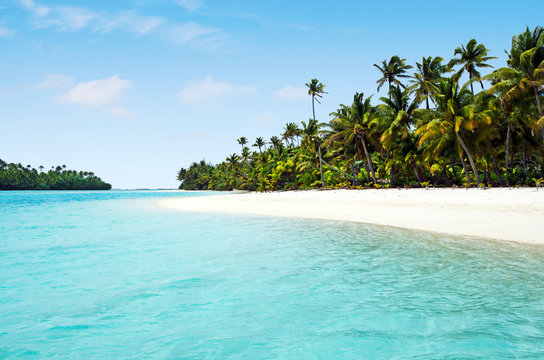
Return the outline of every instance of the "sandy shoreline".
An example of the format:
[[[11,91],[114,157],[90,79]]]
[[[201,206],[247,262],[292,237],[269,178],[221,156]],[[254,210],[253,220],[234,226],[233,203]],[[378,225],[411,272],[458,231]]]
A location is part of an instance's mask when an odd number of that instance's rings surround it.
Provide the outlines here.
[[[544,191],[533,188],[498,188],[485,190],[475,189],[405,189],[306,191],[299,191],[264,193],[239,193],[213,196],[160,200],[159,205],[166,207],[185,211],[251,214],[357,222],[390,226],[449,234],[475,236],[523,243],[544,244]]]

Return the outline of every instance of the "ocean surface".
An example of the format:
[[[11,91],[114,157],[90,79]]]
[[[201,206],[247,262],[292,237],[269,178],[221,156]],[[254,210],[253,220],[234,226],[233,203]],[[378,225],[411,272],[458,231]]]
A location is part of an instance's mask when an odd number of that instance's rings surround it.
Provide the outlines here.
[[[113,191],[105,192],[0,192],[0,358],[5,359],[544,359],[544,247],[461,237],[450,237],[384,227],[324,221],[179,212],[157,206],[158,199],[209,194],[168,191]]]

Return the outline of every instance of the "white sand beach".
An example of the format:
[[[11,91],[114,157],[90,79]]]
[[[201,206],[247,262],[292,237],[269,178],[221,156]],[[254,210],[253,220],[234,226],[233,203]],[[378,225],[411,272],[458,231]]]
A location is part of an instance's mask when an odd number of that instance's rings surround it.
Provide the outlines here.
[[[212,196],[161,200],[159,205],[184,211],[251,214],[357,222],[390,226],[441,233],[472,236],[534,244],[544,244],[544,191],[533,188],[494,188],[485,190],[460,188],[458,189],[405,189],[305,191],[297,191],[262,193],[237,193]]]

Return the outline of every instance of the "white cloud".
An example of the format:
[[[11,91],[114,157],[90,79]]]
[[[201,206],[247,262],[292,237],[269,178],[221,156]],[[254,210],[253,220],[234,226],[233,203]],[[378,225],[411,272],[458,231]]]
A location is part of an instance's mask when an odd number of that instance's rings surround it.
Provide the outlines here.
[[[39,89],[48,89],[63,88],[71,85],[74,81],[74,79],[68,76],[61,74],[57,74],[53,73],[51,74],[47,74],[43,76],[41,81],[34,86],[34,88]]]
[[[0,26],[0,37],[8,37],[16,33],[15,32],[15,31],[5,27],[1,25]]]
[[[214,81],[212,76],[208,75],[203,81],[190,83],[178,93],[178,97],[186,104],[203,104],[208,107],[213,107],[215,100],[222,98],[235,96],[255,94],[258,90],[252,86],[240,86],[225,82]]]
[[[185,8],[190,11],[193,11],[197,9],[202,6],[202,1],[200,0],[178,0],[177,3],[180,6]]]
[[[303,87],[302,87],[285,86],[274,93],[274,97],[281,99],[288,99],[290,100],[306,98],[308,95],[307,89]]]
[[[128,80],[121,79],[118,74],[109,78],[94,80],[87,82],[81,82],[66,93],[60,96],[60,101],[67,103],[84,105],[98,107],[109,105],[118,101],[123,97],[124,92],[132,87],[132,83]]]

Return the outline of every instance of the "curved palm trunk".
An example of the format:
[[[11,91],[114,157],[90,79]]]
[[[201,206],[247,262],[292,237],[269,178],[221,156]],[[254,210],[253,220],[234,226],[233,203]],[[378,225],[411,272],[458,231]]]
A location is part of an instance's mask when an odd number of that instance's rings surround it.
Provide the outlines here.
[[[366,141],[364,137],[364,135],[358,135],[359,138],[363,146],[364,151],[367,159],[368,167],[369,167],[371,171],[372,177],[374,183],[378,183],[377,182],[374,169],[373,166],[372,160],[369,153],[366,145]]]
[[[471,154],[470,153],[462,138],[458,132],[456,132],[456,136],[467,156],[471,165],[471,167],[476,177],[478,184],[481,184],[481,180],[474,161]]]

